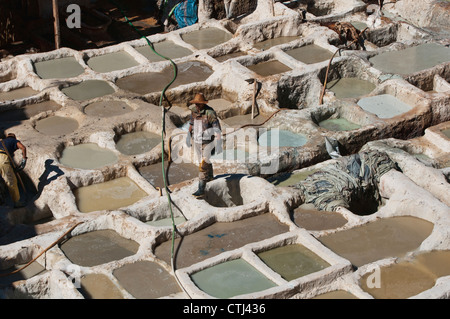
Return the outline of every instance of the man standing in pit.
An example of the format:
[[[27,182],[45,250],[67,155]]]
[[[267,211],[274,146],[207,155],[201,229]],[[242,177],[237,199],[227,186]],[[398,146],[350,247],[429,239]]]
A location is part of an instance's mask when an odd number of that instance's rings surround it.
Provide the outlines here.
[[[20,164],[17,169],[17,172],[21,170],[25,167],[27,159],[27,151],[25,146],[18,140],[16,138],[15,134],[11,133],[8,133],[5,139],[0,140],[0,173],[7,186],[10,195],[14,203],[14,208],[23,207],[24,203],[20,201],[20,194],[17,181],[16,172],[13,166],[15,164],[12,163],[14,152],[19,149],[21,150],[22,154],[22,159]]]
[[[191,194],[196,197],[203,197],[207,181],[213,180],[213,167],[210,158],[213,152],[213,151],[218,154],[222,151],[221,142],[221,127],[216,113],[211,107],[207,105],[208,102],[202,93],[198,93],[193,100],[190,101],[191,104],[195,104],[195,106],[191,107],[191,114],[186,142],[189,147],[191,146],[191,137],[193,141],[195,153],[199,162],[199,182],[198,189],[195,193]]]

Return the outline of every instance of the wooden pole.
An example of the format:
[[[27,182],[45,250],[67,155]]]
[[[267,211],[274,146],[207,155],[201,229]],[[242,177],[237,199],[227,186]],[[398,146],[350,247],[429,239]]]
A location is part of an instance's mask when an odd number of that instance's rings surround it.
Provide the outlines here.
[[[254,119],[254,111],[256,103],[256,95],[257,87],[258,83],[257,85],[257,81],[258,80],[254,79],[253,95],[252,108],[252,119]]]
[[[52,0],[53,4],[53,9],[54,23],[55,41],[55,48],[58,49],[60,48],[60,30],[59,19],[58,4],[58,0]]]

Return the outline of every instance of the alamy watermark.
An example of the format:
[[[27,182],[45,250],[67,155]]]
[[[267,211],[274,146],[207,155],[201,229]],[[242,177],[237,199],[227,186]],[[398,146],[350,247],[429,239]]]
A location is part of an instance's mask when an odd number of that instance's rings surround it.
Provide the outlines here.
[[[380,288],[381,288],[381,270],[379,266],[375,265],[372,266],[368,268],[368,273],[372,273],[366,278],[366,284],[369,289]]]
[[[200,161],[200,157],[208,162],[219,163],[219,162],[226,163],[260,165],[260,174],[274,174],[278,172],[279,168],[280,148],[280,130],[276,128],[269,129],[265,128],[245,128],[237,130],[233,128],[227,128],[219,132],[214,129],[209,129],[202,132],[201,136],[207,140],[214,135],[220,135],[220,138],[216,138],[206,144],[194,136],[190,138],[190,142],[187,141],[189,133],[181,129],[177,129],[173,133],[170,147],[171,151],[171,160],[175,163],[196,163]]]
[[[79,5],[75,4],[69,4],[66,9],[66,13],[70,13],[66,20],[66,24],[69,29],[80,28],[81,28],[81,9]]]

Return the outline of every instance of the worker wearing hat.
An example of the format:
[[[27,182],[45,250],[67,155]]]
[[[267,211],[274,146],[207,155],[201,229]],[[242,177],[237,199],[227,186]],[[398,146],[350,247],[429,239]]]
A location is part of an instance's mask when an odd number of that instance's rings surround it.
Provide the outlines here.
[[[27,159],[27,151],[25,146],[18,140],[16,138],[15,134],[9,133],[6,138],[1,140],[0,147],[0,173],[7,186],[10,195],[14,203],[14,207],[21,207],[25,205],[20,201],[20,194],[17,180],[16,175],[16,171],[22,170],[25,167]],[[22,160],[20,164],[15,171],[12,161],[14,152],[19,149],[20,149],[22,153]]]
[[[199,164],[199,181],[198,190],[193,195],[197,197],[203,196],[207,182],[213,179],[213,167],[210,158],[214,151],[216,153],[221,153],[221,127],[216,112],[211,107],[207,105],[208,102],[202,93],[198,93],[190,103],[195,105],[191,107],[191,115],[189,125],[189,130],[186,142],[189,147],[191,146],[191,138],[193,139],[194,148]]]

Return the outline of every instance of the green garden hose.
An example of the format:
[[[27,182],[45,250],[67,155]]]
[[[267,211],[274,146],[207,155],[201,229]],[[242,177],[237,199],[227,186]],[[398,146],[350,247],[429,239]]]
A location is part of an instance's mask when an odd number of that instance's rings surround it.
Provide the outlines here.
[[[162,110],[162,128],[161,132],[162,152],[162,172],[164,184],[164,189],[165,187],[170,212],[172,221],[172,235],[171,258],[171,264],[175,277],[178,281],[176,274],[175,276],[174,257],[174,247],[176,227],[174,217],[172,206],[172,202],[166,179],[166,176],[164,164],[164,156],[165,150],[164,143],[165,121],[165,114],[166,108],[162,105],[163,101],[163,97],[165,96],[165,92],[176,79],[177,75],[177,66],[171,59],[160,54],[155,50],[153,45],[148,38],[141,34],[140,32],[132,23],[128,18],[125,13],[120,7],[114,0],[108,0],[118,8],[124,17],[126,21],[137,33],[140,37],[145,39],[148,45],[155,54],[166,60],[170,61],[173,68],[174,74],[173,78],[163,89],[160,96],[159,105]],[[179,281],[180,286],[184,289],[184,288]],[[189,295],[185,290],[185,292],[189,297]]]

